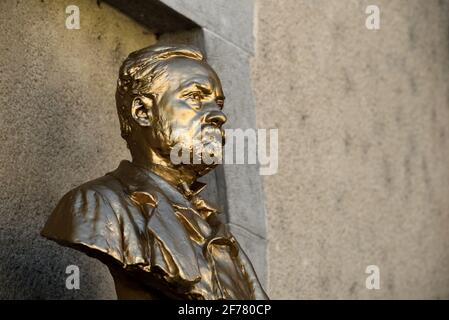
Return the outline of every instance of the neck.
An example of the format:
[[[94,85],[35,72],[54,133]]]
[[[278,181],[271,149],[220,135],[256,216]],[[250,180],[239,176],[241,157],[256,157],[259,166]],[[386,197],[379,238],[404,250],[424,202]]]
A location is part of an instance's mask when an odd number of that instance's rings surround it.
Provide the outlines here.
[[[180,165],[176,166],[172,164],[170,160],[165,159],[157,154],[154,150],[150,149],[146,152],[139,152],[135,150],[131,150],[132,158],[132,162],[137,165],[145,168],[151,171],[165,179],[169,183],[176,187],[180,185],[184,182],[190,185],[194,183],[198,177],[197,173],[185,166]]]

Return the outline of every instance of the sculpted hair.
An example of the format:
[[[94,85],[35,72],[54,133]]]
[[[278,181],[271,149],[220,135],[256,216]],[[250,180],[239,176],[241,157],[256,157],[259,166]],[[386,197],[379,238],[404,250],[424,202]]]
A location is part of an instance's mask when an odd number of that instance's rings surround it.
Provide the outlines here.
[[[165,74],[167,61],[172,58],[179,57],[185,57],[201,61],[205,60],[203,53],[198,49],[192,46],[183,45],[175,46],[168,46],[154,45],[131,53],[125,60],[120,67],[116,93],[116,105],[120,123],[121,135],[127,142],[132,132],[131,103],[133,97],[139,95],[152,96],[155,100],[159,93],[158,80]]]

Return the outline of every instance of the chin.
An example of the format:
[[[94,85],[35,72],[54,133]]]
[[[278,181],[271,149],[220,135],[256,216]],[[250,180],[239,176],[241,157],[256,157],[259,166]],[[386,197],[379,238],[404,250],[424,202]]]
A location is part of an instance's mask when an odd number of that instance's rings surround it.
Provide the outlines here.
[[[169,149],[181,150],[182,157],[185,161],[187,155],[188,163],[183,162],[182,166],[197,173],[199,175],[203,175],[209,172],[218,166],[218,164],[222,163],[223,146],[221,141],[206,141],[194,138],[195,139],[182,139],[186,137],[177,137],[181,139],[173,139]],[[177,142],[173,143],[173,140]]]

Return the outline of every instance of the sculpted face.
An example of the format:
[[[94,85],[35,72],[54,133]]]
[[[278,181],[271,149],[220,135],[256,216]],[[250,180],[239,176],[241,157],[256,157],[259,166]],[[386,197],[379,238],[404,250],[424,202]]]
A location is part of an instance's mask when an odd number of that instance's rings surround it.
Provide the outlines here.
[[[183,57],[177,57],[169,60],[166,67],[164,76],[158,79],[159,83],[158,96],[153,98],[145,97],[139,97],[133,101],[132,113],[134,118],[142,127],[143,139],[146,145],[154,151],[162,158],[166,160],[170,159],[171,150],[176,147],[177,150],[189,151],[192,164],[194,157],[201,158],[201,154],[205,149],[212,150],[209,156],[213,156],[214,150],[220,149],[224,143],[224,136],[221,128],[227,119],[222,111],[224,100],[224,96],[219,78],[210,66],[205,62]],[[193,165],[197,171],[205,170],[208,166],[204,163]]]

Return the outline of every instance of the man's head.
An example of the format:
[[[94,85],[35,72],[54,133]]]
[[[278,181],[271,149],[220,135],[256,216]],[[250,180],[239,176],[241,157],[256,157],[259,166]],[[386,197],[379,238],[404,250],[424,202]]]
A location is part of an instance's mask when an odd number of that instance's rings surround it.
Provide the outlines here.
[[[133,156],[149,155],[152,161],[161,162],[170,161],[170,154],[173,148],[181,146],[185,150],[190,150],[192,157],[207,144],[215,143],[213,137],[222,136],[221,126],[227,119],[222,112],[224,97],[219,78],[210,66],[206,62],[204,56],[198,49],[188,46],[152,46],[131,53],[121,66],[117,85],[116,100],[122,136],[127,142]],[[203,165],[191,166],[197,171],[204,171],[207,166]]]

